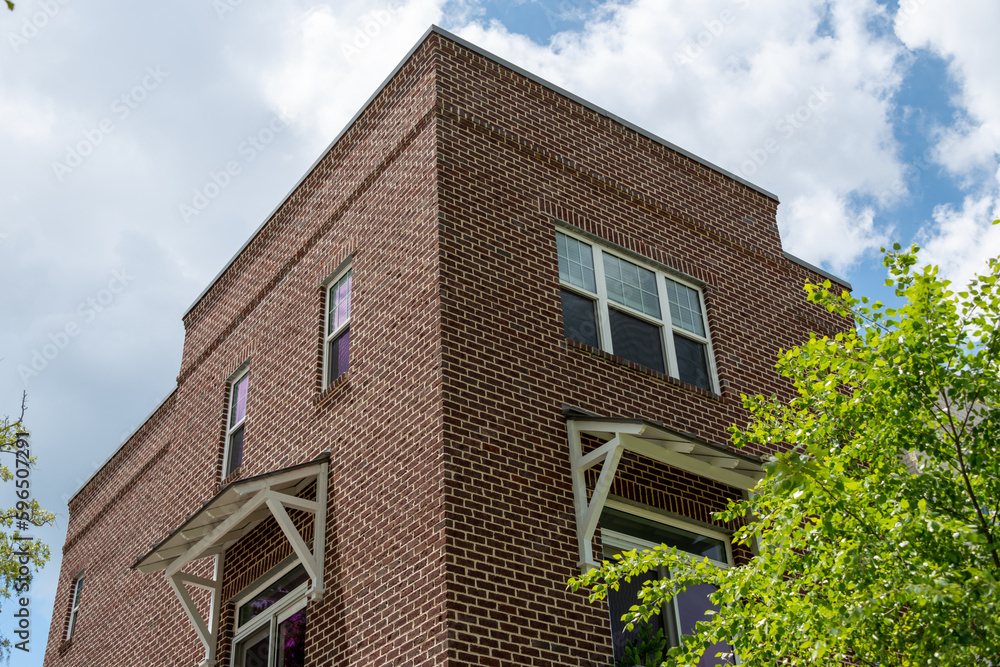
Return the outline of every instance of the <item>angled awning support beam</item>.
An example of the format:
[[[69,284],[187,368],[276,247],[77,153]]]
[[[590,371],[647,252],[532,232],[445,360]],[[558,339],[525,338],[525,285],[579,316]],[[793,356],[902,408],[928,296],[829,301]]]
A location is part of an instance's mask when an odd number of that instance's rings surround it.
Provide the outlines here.
[[[216,556],[215,570],[215,578],[211,580],[184,573],[178,573],[166,577],[169,584],[175,593],[185,613],[194,627],[196,633],[205,648],[205,657],[198,667],[214,667],[218,664],[216,658],[216,649],[218,636],[220,605],[222,590],[223,556]],[[211,599],[208,622],[203,618],[187,589],[188,585],[206,589],[211,592]]]

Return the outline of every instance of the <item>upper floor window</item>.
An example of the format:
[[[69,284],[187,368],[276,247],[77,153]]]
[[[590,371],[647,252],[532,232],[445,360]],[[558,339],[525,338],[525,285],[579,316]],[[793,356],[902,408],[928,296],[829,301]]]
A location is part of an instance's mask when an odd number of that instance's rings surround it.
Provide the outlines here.
[[[72,586],[73,591],[72,596],[66,636],[67,640],[73,637],[75,626],[78,619],[78,615],[80,604],[84,579],[83,575],[81,574],[74,579]]]
[[[351,287],[351,270],[349,269],[328,287],[326,301],[327,312],[324,345],[324,386],[328,386],[349,369],[350,327]]]
[[[638,601],[638,594],[645,581],[666,577],[669,573],[663,569],[620,582],[618,591],[608,590],[611,629],[615,660],[629,664],[628,659],[637,653],[642,659],[643,642],[661,633],[668,646],[678,645],[680,636],[691,633],[697,621],[707,621],[706,611],[717,609],[708,598],[716,589],[710,584],[689,586],[666,604],[659,615],[651,617],[644,627],[637,626],[630,632],[621,618]],[[731,563],[731,551],[724,535],[677,522],[665,523],[663,517],[653,517],[651,513],[635,514],[637,508],[614,508],[606,506],[600,518],[604,558],[609,559],[615,554],[634,549],[638,550],[651,549],[660,544],[672,546],[694,558],[706,558],[719,567],[729,567]],[[732,650],[726,643],[719,643],[705,651],[699,664],[707,666],[718,664],[717,653],[728,653]]]
[[[230,383],[230,401],[227,424],[226,443],[223,465],[223,479],[227,478],[240,467],[242,460],[249,379],[249,371],[246,370]]]
[[[701,291],[660,271],[645,267],[607,249],[602,248],[562,232],[556,232],[565,337],[583,342],[657,371],[668,374],[710,391],[716,391],[705,312]]]

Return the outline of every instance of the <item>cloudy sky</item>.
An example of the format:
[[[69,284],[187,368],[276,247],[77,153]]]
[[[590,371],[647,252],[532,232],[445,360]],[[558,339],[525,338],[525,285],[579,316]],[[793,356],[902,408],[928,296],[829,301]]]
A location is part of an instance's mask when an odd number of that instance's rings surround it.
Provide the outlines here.
[[[15,656],[15,665],[41,666],[67,519],[65,502],[173,387],[179,367],[184,312],[432,23],[440,26],[779,195],[779,220],[786,250],[852,281],[858,293],[882,296],[880,245],[919,242],[926,258],[960,281],[1000,251],[1000,227],[989,226],[1000,214],[1000,89],[994,68],[1000,60],[1000,3],[968,0],[840,0],[640,0],[604,3],[593,0],[382,0],[378,1],[208,0],[149,3],[20,0],[14,12],[0,12],[0,349],[0,414],[17,414],[22,390],[29,391],[28,423],[39,464],[32,478],[36,497],[59,517],[54,527],[36,533],[53,544],[54,558],[34,589],[32,654]],[[10,637],[11,605],[3,606],[0,628]]]

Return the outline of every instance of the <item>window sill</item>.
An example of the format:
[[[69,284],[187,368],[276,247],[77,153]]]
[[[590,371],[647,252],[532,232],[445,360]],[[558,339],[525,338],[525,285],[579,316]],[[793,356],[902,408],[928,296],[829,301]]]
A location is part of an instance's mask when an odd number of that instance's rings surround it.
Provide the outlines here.
[[[351,373],[350,371],[346,371],[325,389],[314,397],[313,401],[313,405],[317,408],[332,400],[334,396],[342,392],[342,388],[348,385]]]
[[[57,649],[57,654],[60,656],[64,655],[72,646],[72,638],[61,641]]]
[[[726,400],[724,396],[637,363],[628,360],[582,342],[569,338],[564,338],[567,349],[575,349],[643,374],[653,377],[672,385],[715,401],[722,402]]]

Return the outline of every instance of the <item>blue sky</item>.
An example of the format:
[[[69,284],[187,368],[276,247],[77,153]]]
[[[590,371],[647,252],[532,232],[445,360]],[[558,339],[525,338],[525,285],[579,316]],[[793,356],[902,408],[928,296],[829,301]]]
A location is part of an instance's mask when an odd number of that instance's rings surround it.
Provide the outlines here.
[[[148,3],[25,0],[0,16],[0,380],[0,413],[16,414],[23,389],[30,395],[27,417],[39,463],[32,479],[37,499],[58,513],[57,525],[36,533],[53,544],[54,558],[33,590],[31,654],[14,656],[15,665],[41,665],[67,522],[65,502],[173,387],[180,363],[183,313],[433,22],[780,196],[779,223],[786,251],[851,280],[857,293],[885,298],[879,246],[914,242],[954,280],[965,280],[1000,251],[1000,230],[988,224],[1000,215],[1000,90],[994,70],[999,57],[1000,4],[934,0],[881,3],[874,0],[658,0],[606,3],[589,0],[401,0],[366,2],[209,0]],[[10,635],[12,607],[0,611],[0,628]]]

